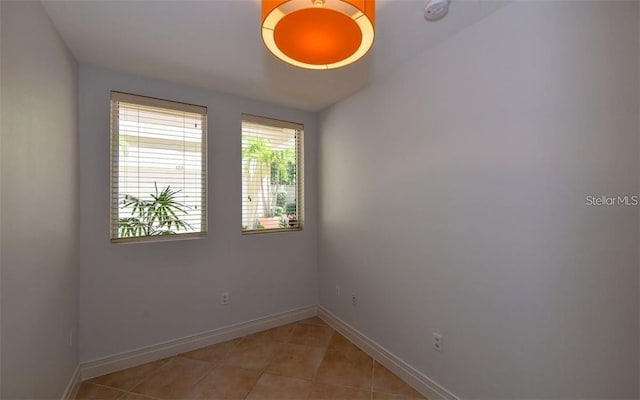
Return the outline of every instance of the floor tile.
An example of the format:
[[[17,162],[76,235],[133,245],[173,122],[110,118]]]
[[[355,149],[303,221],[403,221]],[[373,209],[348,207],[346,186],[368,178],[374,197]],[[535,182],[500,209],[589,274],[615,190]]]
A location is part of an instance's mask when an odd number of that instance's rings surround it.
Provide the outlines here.
[[[333,351],[344,351],[342,352],[351,351],[356,351],[360,349],[338,332],[334,332],[334,333],[329,343],[328,350]]]
[[[247,397],[247,400],[253,400],[274,399],[283,400],[290,399],[294,400],[306,399],[311,389],[312,385],[311,381],[304,380],[296,378],[285,377],[264,373],[260,378],[252,390]]]
[[[413,398],[421,398],[421,395],[415,390],[394,374],[376,361],[374,367],[373,391],[376,392],[388,393],[406,396]]]
[[[273,374],[312,380],[315,375],[322,361],[325,351],[321,348],[304,346],[292,344],[284,344],[276,353],[273,359],[265,371]]]
[[[373,363],[373,359],[360,350],[349,352],[327,351],[319,369],[316,379],[317,382],[341,385],[368,390],[371,388]]]
[[[353,388],[318,383],[314,383],[311,393],[308,399],[311,400],[335,400],[339,399],[360,400],[370,400],[371,396],[369,391],[361,390]]]
[[[278,349],[282,344],[259,336],[251,336],[244,339],[236,345],[224,361],[224,364],[248,369],[259,370],[266,368]]]
[[[168,359],[163,359],[112,373],[88,380],[90,382],[100,384],[102,385],[125,390],[130,390],[163,365],[168,362]]]
[[[325,322],[317,316],[316,316],[303,320],[297,322],[303,324],[308,324],[322,326],[328,326],[326,322]]]
[[[373,396],[372,399],[375,400],[426,400],[426,398],[420,395],[417,396],[419,397],[413,396],[407,396],[395,394],[377,392],[373,392]]]
[[[309,346],[326,348],[330,340],[334,330],[330,327],[307,324],[297,324],[294,329],[290,341],[290,343]]]
[[[180,356],[196,360],[205,361],[215,364],[217,364],[227,356],[234,346],[234,345],[240,341],[240,339],[235,339],[225,342],[219,343],[205,347],[186,353],[180,354]]]
[[[118,400],[155,400],[151,397],[149,397],[138,394],[132,393],[125,393],[124,396],[119,398]]]
[[[90,383],[91,382],[82,382],[75,398],[77,400],[115,400],[124,394],[124,392],[110,388]]]
[[[221,366],[216,368],[195,386],[188,397],[195,399],[223,399],[227,400],[244,399],[245,397],[253,387],[260,376],[260,372],[246,369],[228,366]]]
[[[277,327],[260,332],[253,335],[259,337],[263,339],[275,341],[280,342],[288,342],[291,336],[293,330],[296,324],[288,324],[281,326]]]
[[[81,384],[76,398],[80,400],[90,399],[101,400],[140,400],[185,399],[232,400],[292,399],[301,400],[373,400],[416,400],[425,398],[389,370],[375,361],[342,335],[334,330],[319,318],[315,317],[256,333],[242,338],[205,347],[167,359],[145,364],[92,379]]]
[[[197,382],[205,376],[211,369],[211,363],[179,357],[174,357],[167,363],[133,389],[132,392],[163,399],[174,399],[185,398],[189,393]]]

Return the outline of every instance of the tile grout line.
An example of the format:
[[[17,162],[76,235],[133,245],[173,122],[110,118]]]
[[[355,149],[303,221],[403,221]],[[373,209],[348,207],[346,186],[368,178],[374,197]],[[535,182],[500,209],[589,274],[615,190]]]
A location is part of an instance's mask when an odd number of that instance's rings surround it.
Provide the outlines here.
[[[373,400],[373,395],[374,397],[373,391],[374,387],[375,371],[375,360],[372,356],[371,380],[370,389],[370,399]]]
[[[370,392],[371,400],[374,400],[374,393],[376,362],[380,368],[386,368],[376,360],[376,358],[371,356],[372,360],[372,366],[371,381]],[[394,396],[402,396],[398,399],[403,399],[410,400],[414,397],[406,397],[405,398],[406,394],[398,392],[388,391],[382,390],[379,390],[375,392],[376,393],[384,394]],[[401,382],[409,387],[413,391],[417,392],[415,389],[410,386],[402,379],[390,371],[389,372],[393,375],[397,377]],[[426,400],[430,400],[418,392],[418,396],[414,399]],[[352,341],[345,337],[351,344],[355,346],[358,350],[363,351],[360,347],[356,346]],[[332,383],[332,385],[347,387],[343,385]],[[335,333],[342,335],[339,331],[334,329]]]
[[[143,378],[135,385],[130,389],[129,393],[136,394],[141,394],[132,391],[139,386],[152,376],[161,369],[163,368],[170,363],[172,358],[177,357],[175,356],[170,356],[172,357],[168,357],[166,362],[162,365],[148,374],[148,375]]]
[[[309,400],[313,392],[319,372],[321,366],[323,361],[326,356],[328,349],[332,340],[334,336],[337,332],[332,328],[333,332],[326,347],[325,346],[324,350],[320,364],[316,370],[316,371],[311,382],[312,385],[310,390],[307,396],[307,400]]]
[[[175,358],[180,357],[187,360],[199,361],[200,362],[205,362],[212,365],[211,370],[198,379],[189,390],[193,390],[197,384],[198,384],[218,367],[219,360],[215,364],[209,361],[192,359],[188,357],[184,357],[185,352],[167,358],[167,361],[143,378],[126,393],[137,395],[139,395],[153,399],[155,399],[154,397],[132,391],[139,386],[164,367],[169,364],[170,360]],[[227,356],[236,345],[235,343],[225,354],[223,358]],[[244,340],[244,337],[240,338]],[[241,339],[238,343],[242,341]]]
[[[297,377],[293,377],[285,375],[269,372],[269,374],[283,377],[303,380],[311,383],[311,387],[309,392],[305,398],[308,400],[312,393],[316,378],[319,371],[320,365],[319,366],[311,380]],[[325,323],[325,325],[316,324],[307,322],[303,322],[304,320],[293,323],[296,325],[306,325],[326,327],[330,328],[333,331],[326,346],[323,347],[324,351],[321,363],[325,356],[331,340],[336,331]],[[251,389],[245,397],[245,400],[253,390],[262,376],[267,370],[275,358],[277,354],[274,353],[271,359],[265,368],[261,371],[260,375]],[[289,342],[293,336],[293,331],[295,330],[295,326],[294,326],[288,336],[286,341],[278,343],[281,345],[290,344],[297,345],[294,343]],[[314,346],[299,345],[301,346],[313,348]]]
[[[288,344],[294,344],[296,343],[291,343],[291,339],[296,326],[300,325],[323,326],[323,325],[306,322],[302,322],[306,320],[296,321],[297,322],[291,323],[294,325],[291,330],[289,334],[286,335],[286,340],[282,341],[276,340],[270,340],[278,344],[278,349],[274,352],[266,366],[258,371],[259,374],[256,380],[245,396],[244,399],[246,400],[251,393],[255,388],[260,379],[267,371],[269,367],[273,362],[282,346]],[[287,378],[294,378],[289,376],[268,372],[270,374]],[[243,337],[241,341],[234,345],[234,348],[242,342],[246,338],[252,335],[248,335]],[[296,378],[303,380],[310,381],[313,386],[315,377],[311,380],[300,378]],[[307,400],[311,393],[311,389],[307,396]],[[335,332],[332,328],[325,324],[324,326],[329,327]],[[232,350],[230,350],[229,353],[230,354]],[[325,352],[326,354],[326,347]],[[324,353],[323,356],[324,359]],[[316,373],[317,376],[317,370]]]
[[[329,386],[333,386],[359,391],[364,391],[361,387],[357,386],[351,386],[331,381],[325,384]],[[325,357],[327,352],[332,351],[340,353],[350,353],[354,350],[329,350],[331,339],[336,335],[343,335],[336,330],[332,328],[333,333],[329,342],[325,349]],[[369,390],[370,392],[370,398],[373,399],[373,389],[374,369],[376,360],[372,356],[371,378],[371,382]],[[320,368],[319,366],[312,382],[313,384],[317,383],[324,384],[321,382],[317,382],[317,378]],[[354,345],[358,351],[362,351],[361,349]],[[349,343],[353,344],[351,341],[345,338]],[[387,394],[392,394],[390,393],[383,392]],[[312,394],[310,392],[309,396]]]
[[[139,381],[130,388],[126,390],[124,389],[95,382],[91,380],[96,378],[89,379],[81,382],[81,384],[86,382],[87,383],[107,388],[112,389],[126,393],[138,395],[140,394],[132,391],[134,389],[138,386],[150,376],[152,375],[169,362],[169,361],[173,357],[169,357],[164,363],[157,368],[151,371]],[[151,396],[142,395],[147,397],[152,398]],[[137,367],[132,367],[135,368]],[[115,371],[118,372],[120,371]]]
[[[155,399],[157,398],[150,396],[141,394],[133,392],[129,390],[126,390],[98,383],[91,382],[87,381],[82,382],[87,383],[92,385],[109,389],[114,390],[122,393],[123,394],[116,399],[119,399],[125,396],[122,395],[124,395],[131,394],[156,400]]]
[[[224,354],[219,360],[217,360],[212,369],[202,377],[193,384],[190,390],[189,394],[191,394],[198,384],[199,384],[206,378],[213,373],[213,372],[224,364],[224,360],[229,356],[231,352],[235,347],[238,344],[243,341],[246,336],[244,336],[231,346]],[[213,363],[208,362],[212,365]],[[181,353],[180,355],[186,353]],[[182,358],[187,358],[186,356]]]
[[[212,374],[215,369],[219,367],[218,363],[217,365],[216,363],[213,368],[202,376],[200,379],[196,380],[189,390],[189,395],[195,388],[195,387],[207,377],[211,374]]]
[[[289,343],[289,341],[293,333],[293,329],[295,329],[295,326],[291,330],[291,334],[290,332],[287,336],[287,341],[283,342],[273,340],[278,344],[278,348],[271,357],[271,358],[264,368],[262,368],[259,372],[259,374],[256,380],[250,389],[244,397],[245,400],[246,400],[248,396],[249,396],[256,386],[261,377],[262,377],[275,358],[278,351],[281,347],[284,344]],[[298,322],[295,322],[294,325],[298,324]]]

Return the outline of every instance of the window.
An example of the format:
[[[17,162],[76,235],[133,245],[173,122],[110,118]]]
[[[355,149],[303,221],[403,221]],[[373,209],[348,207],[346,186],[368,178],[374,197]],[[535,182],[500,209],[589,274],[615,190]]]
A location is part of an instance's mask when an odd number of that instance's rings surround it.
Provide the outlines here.
[[[242,118],[242,232],[247,233],[278,232],[303,229],[303,125],[244,114]]]
[[[196,236],[204,235],[207,229],[206,174],[206,119],[207,111],[205,107],[116,92],[111,92],[111,242]]]

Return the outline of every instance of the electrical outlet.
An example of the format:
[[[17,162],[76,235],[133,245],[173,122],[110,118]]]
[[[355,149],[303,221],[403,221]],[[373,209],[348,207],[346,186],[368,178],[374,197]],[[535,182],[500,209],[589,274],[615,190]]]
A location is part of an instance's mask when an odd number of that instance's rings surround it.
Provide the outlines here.
[[[357,303],[357,300],[355,292],[353,292],[352,295],[352,304],[354,307]]]
[[[73,333],[73,329],[72,327],[69,331],[69,347],[73,347],[73,338],[74,340]]]
[[[221,293],[221,297],[220,304],[223,305],[228,305],[229,303],[229,293],[227,292],[223,292]]]
[[[439,352],[443,352],[443,338],[441,334],[434,332],[432,332],[432,343],[433,349]]]
[[[339,285],[336,285],[335,289],[336,291],[336,295],[339,297],[341,294],[341,289]]]

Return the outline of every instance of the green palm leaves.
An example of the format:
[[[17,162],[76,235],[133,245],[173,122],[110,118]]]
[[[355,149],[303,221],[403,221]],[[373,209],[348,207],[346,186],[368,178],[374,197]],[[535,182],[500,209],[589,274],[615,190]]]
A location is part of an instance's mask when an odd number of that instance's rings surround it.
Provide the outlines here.
[[[141,199],[131,195],[125,195],[125,199],[121,201],[121,209],[131,208],[131,215],[128,217],[119,218],[118,225],[120,237],[132,237],[145,236],[168,235],[175,234],[182,229],[186,231],[192,227],[180,217],[188,215],[187,206],[177,201],[176,197],[180,192],[180,190],[173,190],[168,186],[159,192],[155,182],[155,194],[150,194],[150,200]]]

